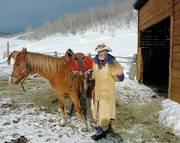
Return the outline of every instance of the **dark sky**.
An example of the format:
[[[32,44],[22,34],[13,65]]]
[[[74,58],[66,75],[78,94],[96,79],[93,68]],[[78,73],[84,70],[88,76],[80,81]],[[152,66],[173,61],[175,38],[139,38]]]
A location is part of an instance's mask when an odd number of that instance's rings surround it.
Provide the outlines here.
[[[102,5],[106,4],[106,3],[111,0],[0,0],[0,32],[10,33],[23,31],[25,27],[31,25],[34,27],[36,27],[41,24],[47,21],[55,20],[57,18],[65,14],[65,13],[74,12],[78,12],[89,8],[98,5]]]

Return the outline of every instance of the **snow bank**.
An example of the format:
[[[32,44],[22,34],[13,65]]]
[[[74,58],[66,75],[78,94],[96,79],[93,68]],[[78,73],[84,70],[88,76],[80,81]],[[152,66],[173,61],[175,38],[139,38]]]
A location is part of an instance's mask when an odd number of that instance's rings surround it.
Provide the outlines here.
[[[180,104],[179,104],[175,102],[170,100],[171,99],[167,99],[163,101],[162,100],[162,104],[163,110],[159,112],[159,122],[160,122],[169,127],[173,129],[173,133],[177,135],[178,136],[180,136]]]
[[[117,97],[120,102],[131,103],[136,103],[141,104],[146,102],[151,101],[152,98],[151,97],[156,94],[153,90],[146,86],[142,84],[140,84],[135,81],[127,79],[126,79],[122,82],[118,82],[116,83],[116,87]]]

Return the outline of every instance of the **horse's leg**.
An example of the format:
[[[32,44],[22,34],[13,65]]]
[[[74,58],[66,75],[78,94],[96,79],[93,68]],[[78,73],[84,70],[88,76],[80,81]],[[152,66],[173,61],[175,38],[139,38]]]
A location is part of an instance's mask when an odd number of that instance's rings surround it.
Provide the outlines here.
[[[76,92],[75,94],[73,94],[70,96],[76,110],[77,115],[79,116],[82,123],[84,123],[85,127],[81,129],[83,130],[81,131],[87,131],[87,124],[84,116],[81,110],[81,108],[80,103]]]
[[[65,126],[65,125],[67,121],[67,116],[65,112],[65,100],[64,96],[60,95],[59,97],[58,95],[58,100],[59,100],[58,104],[60,108],[59,109],[60,114],[62,117],[61,122],[60,120],[60,124],[61,126]]]

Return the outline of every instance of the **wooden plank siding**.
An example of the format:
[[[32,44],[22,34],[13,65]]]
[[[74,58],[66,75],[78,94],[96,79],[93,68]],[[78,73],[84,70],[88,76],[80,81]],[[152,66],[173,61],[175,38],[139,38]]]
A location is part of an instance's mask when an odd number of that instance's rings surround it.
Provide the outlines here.
[[[172,83],[172,88],[179,89],[180,89],[179,87],[180,83],[180,77],[173,76],[172,78],[172,82],[171,85]]]
[[[172,58],[172,67],[170,68],[179,70],[180,73],[180,61],[174,61]]]
[[[171,12],[171,2],[173,1],[169,0],[149,0],[145,5],[140,11],[139,23],[140,25],[140,30],[142,30],[151,26],[159,22],[169,16],[170,16]]]
[[[180,103],[180,0],[148,0],[145,4],[138,12],[138,40],[137,61],[137,68],[136,75],[137,79],[139,82],[143,82],[143,67],[142,54],[141,50],[140,43],[142,37],[140,36],[142,31],[160,22],[168,17],[170,17],[170,49],[169,78],[169,83],[168,94],[170,99]]]
[[[173,46],[178,45],[180,45],[180,35],[176,36],[177,35],[173,35]],[[175,28],[174,26],[174,30],[177,29],[179,28]]]
[[[180,0],[173,0],[174,4],[173,2],[173,28],[172,45],[172,49],[171,66],[171,80],[170,97],[169,95],[170,99],[171,99],[180,103]]]
[[[171,91],[172,89],[171,94],[172,94],[171,99],[175,101],[180,103],[180,89],[178,88],[172,88]]]
[[[174,26],[175,27],[180,27],[180,18],[176,20],[174,20],[174,23],[173,21],[174,24],[173,23]],[[175,30],[173,36],[180,36],[180,28],[176,28],[176,32]]]
[[[180,78],[180,74],[179,70],[175,69],[173,69],[172,72],[172,76],[175,77]],[[180,85],[180,84],[178,85],[179,87]]]
[[[173,52],[172,57],[172,61],[175,61],[180,62],[180,52]]]
[[[173,52],[174,53],[179,53],[180,51],[180,45],[173,45],[173,50],[172,48]]]
[[[180,18],[180,10],[176,11],[174,13],[174,20],[176,20]]]

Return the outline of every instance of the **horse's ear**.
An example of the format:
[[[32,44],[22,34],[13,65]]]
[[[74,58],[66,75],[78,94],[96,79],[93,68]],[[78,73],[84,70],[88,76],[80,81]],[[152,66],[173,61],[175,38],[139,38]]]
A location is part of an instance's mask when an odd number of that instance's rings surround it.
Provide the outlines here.
[[[11,64],[11,58],[13,58],[15,60],[18,53],[17,51],[14,51],[10,54],[9,55],[7,60],[8,64]]]
[[[27,53],[27,49],[25,48],[23,48],[22,51],[19,52],[18,56],[22,57],[20,58],[25,58]]]
[[[25,46],[22,50],[22,52],[27,52],[27,48]]]

